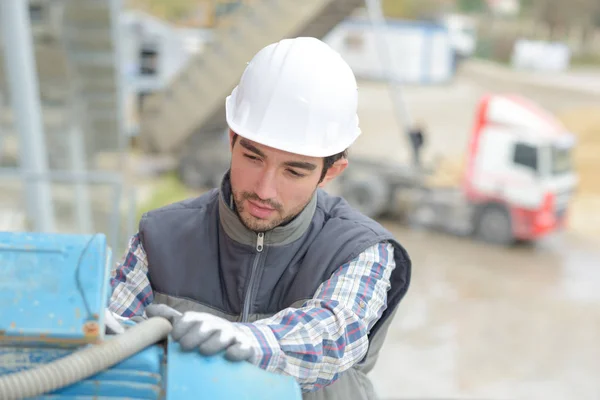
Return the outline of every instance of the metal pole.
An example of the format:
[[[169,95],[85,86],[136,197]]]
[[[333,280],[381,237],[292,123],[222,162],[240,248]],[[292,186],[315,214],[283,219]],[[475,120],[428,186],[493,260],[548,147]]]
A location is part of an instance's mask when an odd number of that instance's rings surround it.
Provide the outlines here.
[[[402,96],[401,85],[399,79],[395,73],[396,69],[394,59],[391,54],[391,45],[385,32],[386,23],[380,0],[365,0],[367,9],[374,33],[379,57],[390,90],[390,94],[396,113],[396,117],[400,126],[404,126],[405,132],[408,135],[413,126],[413,122],[410,117],[407,107]],[[410,137],[408,137],[411,150],[412,145],[410,141]]]
[[[112,215],[110,219],[110,223],[109,228],[112,245],[113,252],[116,253],[119,249],[121,225],[120,226],[121,217],[120,219],[121,209],[120,207],[121,203],[121,199],[123,191],[123,188],[121,184],[114,186],[115,192],[113,199],[113,211]]]
[[[69,88],[66,103],[65,112],[67,119],[65,130],[67,135],[68,145],[68,153],[70,168],[73,173],[86,172],[87,170],[85,136],[85,116],[86,110],[81,103],[82,100],[79,95],[81,88],[80,78],[70,62],[66,63],[67,76],[67,80]],[[79,180],[72,182],[74,185],[74,192],[75,214],[79,233],[93,233],[94,227],[94,222],[92,210],[92,205],[89,193],[88,182]],[[67,41],[63,35],[60,39],[57,44],[61,49],[65,57],[69,60],[69,50],[66,45]],[[70,4],[61,4],[60,13],[64,14],[65,9]]]
[[[121,37],[122,31],[122,24],[120,21],[120,16],[123,5],[123,0],[110,0],[110,26],[113,46],[114,50],[113,54],[115,71],[115,78],[117,85],[116,98],[117,102],[118,138],[118,169],[124,174],[127,167],[126,162],[126,153],[128,146],[128,136],[129,132],[126,132],[125,95],[126,94],[125,81],[123,74],[123,47]],[[121,222],[120,214],[121,210],[120,206],[122,197],[124,191],[122,186],[118,185],[115,189],[114,208],[113,218],[111,220],[111,226],[113,246],[113,252],[117,252],[120,240]]]
[[[116,91],[118,139],[118,151],[119,155],[118,162],[118,170],[123,171],[126,166],[126,153],[128,146],[129,133],[126,129],[126,108],[125,103],[126,87],[126,81],[123,75],[123,63],[124,55],[123,42],[121,39],[123,25],[120,19],[121,11],[123,7],[123,0],[109,0],[110,12],[110,27],[112,39],[112,44],[114,49],[113,54],[115,73],[115,77],[117,89]]]
[[[137,230],[136,226],[137,222],[136,220],[137,200],[137,195],[135,187],[133,185],[130,189],[130,197],[128,217],[127,226],[127,236],[130,237],[134,235]]]
[[[48,169],[48,163],[39,96],[39,90],[30,21],[28,13],[28,2],[24,0],[1,0],[0,7],[2,30],[5,49],[4,53],[8,82],[10,86],[11,96],[16,126],[20,136],[20,166],[28,171],[42,173]],[[25,181],[28,215],[33,218],[35,231],[54,232],[54,219],[51,189],[48,182],[40,181]]]
[[[79,233],[93,233],[93,220],[91,203],[87,186],[85,182],[75,182],[75,195],[76,213],[78,224]],[[85,147],[83,133],[77,123],[74,120],[69,128],[69,149],[72,172],[86,171],[85,152]]]

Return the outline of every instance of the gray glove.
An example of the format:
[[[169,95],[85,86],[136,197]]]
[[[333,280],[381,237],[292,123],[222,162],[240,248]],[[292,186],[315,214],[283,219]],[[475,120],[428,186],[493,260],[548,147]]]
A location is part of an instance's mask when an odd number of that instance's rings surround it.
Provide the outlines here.
[[[205,356],[211,356],[223,351],[227,360],[234,361],[246,361],[253,357],[254,353],[251,338],[234,324],[226,320],[208,313],[194,312],[187,312],[183,314],[163,304],[157,305],[151,304],[146,309],[146,314],[149,318],[159,316],[167,319],[174,325],[171,335],[174,340],[178,342],[183,350],[188,351],[196,349]]]

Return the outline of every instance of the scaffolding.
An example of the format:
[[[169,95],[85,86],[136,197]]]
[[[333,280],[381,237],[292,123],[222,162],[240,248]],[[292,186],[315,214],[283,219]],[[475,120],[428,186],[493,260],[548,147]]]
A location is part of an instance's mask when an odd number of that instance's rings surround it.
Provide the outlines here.
[[[130,234],[134,231],[135,189],[125,190],[125,156],[127,149],[127,133],[124,127],[124,90],[119,43],[119,25],[120,0],[95,1],[87,0],[64,0],[60,2],[13,0],[3,0],[0,4],[2,32],[5,93],[9,94],[8,110],[9,119],[1,133],[5,142],[11,131],[18,142],[18,162],[0,167],[0,212],[13,217],[4,219],[5,229],[43,232],[87,233],[106,232],[112,248],[117,251],[123,248],[123,234]],[[106,151],[114,156],[113,166],[106,169],[98,168],[95,158]],[[100,196],[102,185],[108,190],[108,196]],[[129,215],[123,225],[121,214]],[[14,218],[21,213],[25,218]]]

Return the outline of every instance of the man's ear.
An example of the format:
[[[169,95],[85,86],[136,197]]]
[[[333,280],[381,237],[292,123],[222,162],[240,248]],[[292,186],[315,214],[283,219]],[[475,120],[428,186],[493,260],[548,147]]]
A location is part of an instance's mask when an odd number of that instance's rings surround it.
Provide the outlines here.
[[[348,160],[345,158],[341,158],[332,165],[328,170],[322,181],[318,185],[319,187],[323,187],[338,176],[347,168],[348,164]]]

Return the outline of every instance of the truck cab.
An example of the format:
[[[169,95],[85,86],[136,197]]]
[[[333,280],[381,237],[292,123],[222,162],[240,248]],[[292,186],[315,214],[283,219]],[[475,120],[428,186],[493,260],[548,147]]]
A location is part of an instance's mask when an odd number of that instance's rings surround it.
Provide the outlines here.
[[[473,221],[475,232],[485,240],[505,244],[517,240],[535,240],[565,227],[568,204],[579,181],[570,158],[575,139],[556,118],[529,100],[513,95],[487,95],[480,101],[469,148],[467,152],[467,165],[463,185],[467,200],[474,206]]]

